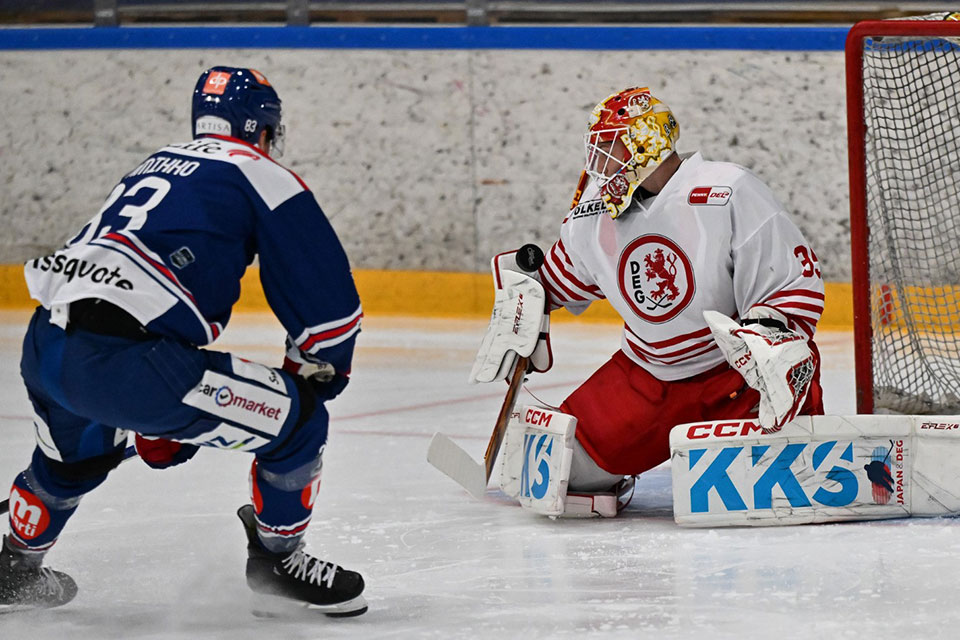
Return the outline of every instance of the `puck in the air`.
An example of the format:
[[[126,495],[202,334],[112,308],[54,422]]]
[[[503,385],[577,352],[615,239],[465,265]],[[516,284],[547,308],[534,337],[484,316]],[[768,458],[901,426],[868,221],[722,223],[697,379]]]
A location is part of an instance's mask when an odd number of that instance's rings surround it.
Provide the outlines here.
[[[516,258],[517,265],[524,271],[529,272],[534,272],[538,271],[544,260],[544,253],[536,244],[526,244],[517,251]]]

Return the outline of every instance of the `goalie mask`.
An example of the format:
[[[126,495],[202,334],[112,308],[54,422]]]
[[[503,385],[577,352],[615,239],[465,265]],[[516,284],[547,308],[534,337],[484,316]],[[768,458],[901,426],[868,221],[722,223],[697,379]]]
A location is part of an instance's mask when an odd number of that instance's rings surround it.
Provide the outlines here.
[[[213,134],[228,136],[242,140],[252,145],[257,145],[262,132],[266,131],[272,154],[279,157],[283,153],[284,128],[281,122],[281,102],[277,93],[264,75],[254,69],[217,66],[206,71],[199,77],[193,94],[191,119],[194,137]]]
[[[601,196],[612,218],[616,218],[627,209],[637,188],[674,150],[674,146],[679,136],[679,128],[670,108],[651,95],[649,88],[629,88],[605,99],[594,108],[585,140],[586,161],[585,172],[597,182]]]

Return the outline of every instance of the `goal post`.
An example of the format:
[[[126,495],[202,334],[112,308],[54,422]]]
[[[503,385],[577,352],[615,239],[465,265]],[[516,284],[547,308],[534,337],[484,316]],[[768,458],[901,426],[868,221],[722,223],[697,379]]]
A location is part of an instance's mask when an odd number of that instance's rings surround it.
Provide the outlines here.
[[[861,22],[851,28],[845,45],[846,67],[856,395],[857,413],[882,412],[960,414],[960,24],[957,14],[941,13],[917,18]]]

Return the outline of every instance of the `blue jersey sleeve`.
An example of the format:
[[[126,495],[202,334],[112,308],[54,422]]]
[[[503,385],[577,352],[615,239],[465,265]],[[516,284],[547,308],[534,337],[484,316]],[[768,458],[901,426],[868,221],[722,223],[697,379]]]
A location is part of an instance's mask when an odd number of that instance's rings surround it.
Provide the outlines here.
[[[304,190],[271,211],[263,212],[257,222],[256,234],[260,264],[260,278],[267,301],[289,335],[289,342],[296,346],[302,360],[331,363],[339,374],[349,374],[356,337],[360,330],[362,310],[346,254],[334,230],[310,191]]]

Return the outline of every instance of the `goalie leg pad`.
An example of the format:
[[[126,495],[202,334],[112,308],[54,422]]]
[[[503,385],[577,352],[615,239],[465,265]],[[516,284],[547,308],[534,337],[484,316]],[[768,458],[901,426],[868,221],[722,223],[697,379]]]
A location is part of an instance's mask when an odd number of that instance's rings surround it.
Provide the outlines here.
[[[500,484],[505,493],[518,499],[522,507],[543,515],[554,517],[563,515],[572,461],[576,417],[538,406],[522,406],[512,415],[505,436],[501,466]]]
[[[686,526],[745,526],[782,525],[925,516],[960,515],[960,473],[955,462],[960,456],[960,423],[955,416],[856,415],[852,416],[802,416],[788,423],[777,434],[764,434],[753,420],[725,420],[676,425],[671,434],[674,512],[677,523]]]
[[[505,434],[501,458],[500,485],[504,493],[518,500],[523,508],[552,518],[615,517],[629,502],[633,492],[634,478],[609,473],[600,468],[589,456],[575,438],[576,417],[539,406],[521,407],[512,415]],[[576,491],[568,490],[572,481]]]

